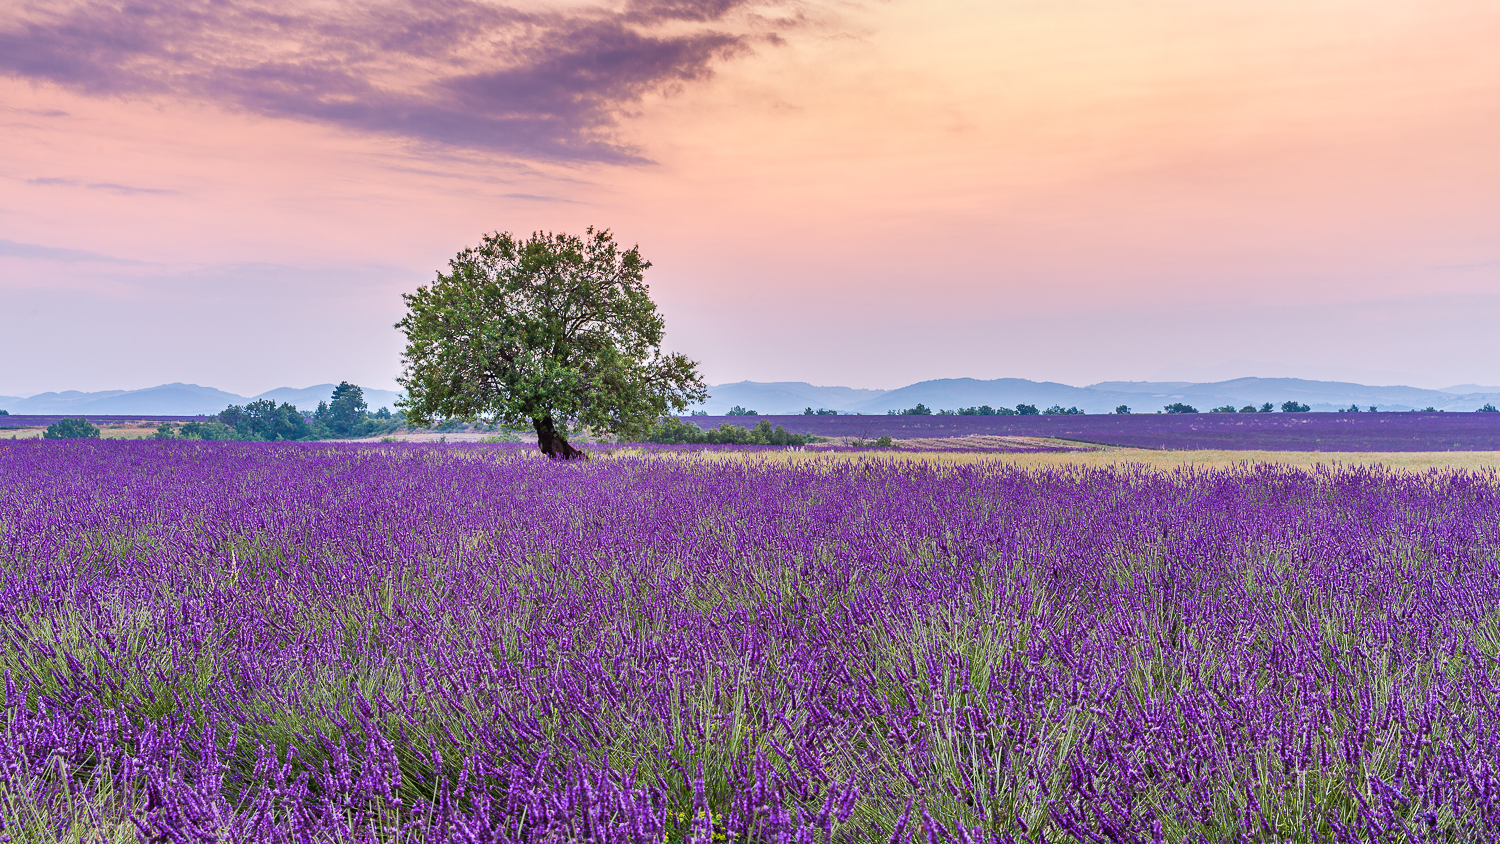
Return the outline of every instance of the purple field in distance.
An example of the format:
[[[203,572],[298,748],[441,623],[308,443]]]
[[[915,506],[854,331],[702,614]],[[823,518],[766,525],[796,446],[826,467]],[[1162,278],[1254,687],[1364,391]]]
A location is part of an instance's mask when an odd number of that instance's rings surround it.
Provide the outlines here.
[[[711,844],[1018,844],[1022,842],[1491,841],[1500,833],[1500,486],[1496,473],[1261,466],[1161,472],[1139,467],[1026,469],[997,461],[955,466],[906,459],[686,460],[665,454],[562,465],[515,446],[0,441],[0,841]]]
[[[93,424],[98,425],[137,422],[175,422],[202,421],[213,418],[209,416],[172,415],[168,416],[150,415],[109,415],[61,414],[59,415],[0,415],[0,429],[43,427],[53,424],[64,418],[76,418],[81,415]]]
[[[1003,416],[831,415],[680,417],[705,429],[726,423],[750,427],[762,419],[794,433],[822,436],[917,438],[961,437],[978,435],[1051,437],[1094,444],[1156,449],[1187,450],[1205,449],[1334,452],[1500,451],[1500,413],[1448,413],[1396,412],[1388,413],[1333,413],[1066,415]]]

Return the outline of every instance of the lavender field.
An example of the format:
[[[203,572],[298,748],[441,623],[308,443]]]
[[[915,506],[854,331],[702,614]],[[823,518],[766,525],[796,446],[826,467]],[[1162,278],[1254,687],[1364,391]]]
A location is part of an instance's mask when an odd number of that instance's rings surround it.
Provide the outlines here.
[[[1490,474],[1251,466],[1224,470],[1030,469],[984,460],[960,465],[827,456],[787,463],[769,454],[718,460],[665,453],[558,465],[520,447],[64,441],[0,443],[0,662],[6,674],[0,760],[0,841],[817,842],[1492,841],[1500,832],[1500,477]]]
[[[743,426],[764,419],[791,432],[821,436],[917,438],[964,437],[979,435],[1052,437],[1086,443],[1139,448],[1345,452],[1500,451],[1500,413],[1335,413],[1068,415],[997,416],[922,415],[710,417],[682,417],[706,429],[726,423]]]

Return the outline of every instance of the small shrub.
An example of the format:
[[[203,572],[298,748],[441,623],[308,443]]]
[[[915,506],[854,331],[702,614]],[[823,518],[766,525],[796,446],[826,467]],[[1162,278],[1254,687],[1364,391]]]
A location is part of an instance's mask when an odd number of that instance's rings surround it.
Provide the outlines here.
[[[1059,405],[1054,405],[1043,411],[1043,415],[1083,415],[1083,411],[1075,406],[1066,408]]]
[[[1257,412],[1257,408],[1252,405],[1247,405],[1243,407],[1237,412],[1244,413],[1253,413]]]
[[[93,439],[100,439],[100,430],[81,416],[74,418],[63,418],[49,425],[43,434],[45,439],[72,439],[76,438]]]
[[[1234,413],[1238,412],[1234,406],[1230,405],[1226,405],[1214,408],[1209,412],[1216,413]]]
[[[1016,407],[1016,413],[1019,415],[1038,415],[1040,412],[1036,406],[1027,404],[1018,404]]]
[[[1289,400],[1281,405],[1282,412],[1289,413],[1301,413],[1310,411],[1310,406],[1299,403],[1293,400]]]
[[[744,408],[738,405],[736,405],[727,412],[727,415],[732,416],[744,416],[759,415],[758,411]]]
[[[1169,414],[1195,414],[1199,412],[1196,408],[1188,404],[1180,402],[1176,402],[1171,404],[1164,406],[1163,411]]]

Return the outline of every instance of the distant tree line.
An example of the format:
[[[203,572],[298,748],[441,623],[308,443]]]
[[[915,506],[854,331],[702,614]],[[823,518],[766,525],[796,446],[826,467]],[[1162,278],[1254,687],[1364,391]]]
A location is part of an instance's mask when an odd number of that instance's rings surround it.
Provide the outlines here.
[[[256,400],[243,406],[231,405],[211,419],[180,424],[164,423],[158,427],[155,438],[221,441],[305,441],[376,436],[397,430],[407,425],[404,417],[385,408],[370,412],[360,387],[345,381],[336,387],[329,401],[320,402],[315,411],[306,414],[288,402],[279,404],[269,399]]]
[[[815,441],[817,437],[787,432],[782,425],[772,426],[768,420],[760,420],[753,428],[747,429],[741,426],[725,423],[718,427],[705,430],[695,425],[673,417],[664,417],[655,424],[646,437],[646,442],[661,444],[712,444],[796,446]]]

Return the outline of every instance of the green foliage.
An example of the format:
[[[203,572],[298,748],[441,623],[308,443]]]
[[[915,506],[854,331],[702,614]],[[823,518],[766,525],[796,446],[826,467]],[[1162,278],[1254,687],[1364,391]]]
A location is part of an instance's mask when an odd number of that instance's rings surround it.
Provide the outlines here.
[[[665,417],[657,421],[643,441],[664,444],[727,444],[750,445],[803,445],[816,439],[810,436],[790,433],[779,425],[773,427],[768,420],[760,420],[752,429],[726,423],[715,429],[704,430],[674,417]]]
[[[1308,405],[1299,403],[1294,400],[1285,401],[1281,406],[1282,412],[1289,413],[1294,413],[1309,412],[1310,408]]]
[[[960,415],[1015,415],[1016,411],[1010,408],[1001,407],[999,408],[994,408],[988,405],[981,405],[975,407],[961,408],[956,412]]]
[[[894,410],[888,411],[888,415],[932,415],[933,411],[925,406],[923,403],[917,403],[915,407],[904,410]]]
[[[162,423],[153,435],[153,439],[180,439],[222,441],[283,441],[312,440],[354,436],[376,436],[405,427],[405,417],[386,408],[372,414],[366,410],[360,388],[343,381],[334,392],[333,403],[320,402],[317,412],[310,418],[290,403],[277,404],[269,399],[254,401],[244,406],[232,405],[210,419],[182,424]]]
[[[1351,407],[1344,412],[1356,413],[1361,412],[1361,408],[1355,404],[1351,404]]]
[[[1271,402],[1266,402],[1260,406],[1258,412],[1263,413],[1270,413],[1274,410],[1273,406]]]
[[[1118,415],[1130,415],[1131,411],[1130,407],[1122,404],[1115,408],[1114,413]]]
[[[247,439],[240,432],[218,420],[214,419],[209,421],[191,421],[182,425],[177,433],[178,438],[185,439],[217,441],[231,441]]]
[[[659,419],[643,439],[646,442],[662,444],[698,443],[705,442],[703,438],[704,432],[699,426],[682,421],[675,417],[667,416]]]
[[[803,411],[803,415],[837,415],[838,411],[829,409],[823,408],[815,410],[809,406]]]
[[[1163,411],[1169,414],[1195,414],[1199,412],[1196,408],[1188,404],[1180,402],[1176,402],[1171,404],[1164,406]]]
[[[5,409],[0,409],[0,416],[6,416],[10,415],[9,411]]]
[[[1421,412],[1437,412],[1435,407],[1429,406],[1421,410]]]
[[[1054,405],[1043,411],[1043,415],[1083,415],[1084,412],[1075,406],[1066,408],[1059,405]]]
[[[1215,413],[1235,413],[1239,411],[1232,405],[1225,405],[1223,406],[1213,408],[1210,412]]]
[[[939,409],[936,413],[936,415],[951,416],[959,415],[956,411],[949,409]]]
[[[72,439],[76,438],[95,439],[100,439],[100,430],[95,426],[82,417],[62,418],[48,426],[42,436],[47,439]]]
[[[331,431],[338,436],[354,436],[361,423],[365,421],[368,408],[363,396],[361,388],[343,380],[335,389],[329,402],[326,423]]]
[[[1018,404],[1016,407],[1016,413],[1019,415],[1038,415],[1040,411],[1036,406],[1027,404]]]
[[[728,411],[726,415],[733,416],[750,416],[759,415],[757,410],[743,408],[737,404]]]
[[[261,399],[242,406],[232,405],[218,414],[218,421],[235,430],[235,439],[275,441],[308,439],[313,434],[305,417],[296,407],[289,403],[284,403],[279,406],[272,400]]]
[[[511,427],[530,425],[538,431],[539,444],[550,456],[571,457],[580,454],[566,443],[565,433],[584,428],[629,439],[644,437],[658,418],[708,398],[695,363],[682,355],[661,353],[664,326],[642,278],[649,264],[635,247],[621,252],[609,231],[588,228],[585,240],[568,234],[538,233],[525,240],[504,232],[487,235],[478,247],[462,250],[435,282],[403,297],[409,310],[397,325],[407,335],[403,374],[398,380],[408,393],[400,404],[413,424],[427,424],[437,418],[484,419]]]
[[[1239,409],[1238,413],[1253,413],[1257,412],[1257,408],[1253,405],[1247,405]]]
[[[1497,409],[1493,403],[1487,403],[1475,412],[1487,412],[1491,413],[1496,412],[1500,412],[1500,409]],[[1375,409],[1371,408],[1372,412]]]

